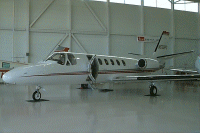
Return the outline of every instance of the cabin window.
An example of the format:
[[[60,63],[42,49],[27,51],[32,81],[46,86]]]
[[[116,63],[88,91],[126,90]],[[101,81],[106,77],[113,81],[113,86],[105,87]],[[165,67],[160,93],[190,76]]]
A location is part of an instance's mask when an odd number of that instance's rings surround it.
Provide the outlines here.
[[[123,65],[126,66],[126,64],[124,60],[122,60]]]
[[[71,65],[76,65],[77,63],[76,59],[74,55],[70,53],[67,53],[69,61],[70,61]]]
[[[110,60],[112,65],[114,65],[114,62],[111,58]]]
[[[108,60],[106,59],[104,59],[106,65],[109,65]]]
[[[116,61],[119,66],[120,64],[120,63],[117,59]]]
[[[99,58],[98,57],[98,61],[101,66],[102,64],[102,60]]]
[[[64,54],[57,53],[53,55],[49,58],[47,60],[57,61],[58,64],[64,65],[65,63],[65,54]]]

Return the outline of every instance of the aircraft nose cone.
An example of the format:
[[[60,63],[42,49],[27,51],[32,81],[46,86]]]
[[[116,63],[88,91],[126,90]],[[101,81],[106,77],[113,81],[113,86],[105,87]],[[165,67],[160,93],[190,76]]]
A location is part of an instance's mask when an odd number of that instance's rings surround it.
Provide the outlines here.
[[[10,73],[8,72],[4,74],[2,78],[5,83],[12,83],[12,77]]]

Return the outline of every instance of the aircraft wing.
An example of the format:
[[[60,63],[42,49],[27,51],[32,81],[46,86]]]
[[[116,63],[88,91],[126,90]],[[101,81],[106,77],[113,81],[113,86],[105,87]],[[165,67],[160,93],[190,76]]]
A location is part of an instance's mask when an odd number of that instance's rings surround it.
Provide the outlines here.
[[[128,82],[141,81],[145,80],[146,81],[161,81],[166,80],[166,81],[185,80],[200,80],[200,74],[196,74],[194,75],[155,75],[139,76],[130,76],[122,77],[118,77],[114,79],[111,80],[114,82]]]
[[[189,73],[198,74],[197,70],[191,69],[177,68],[175,69],[170,69],[168,70],[179,72]]]

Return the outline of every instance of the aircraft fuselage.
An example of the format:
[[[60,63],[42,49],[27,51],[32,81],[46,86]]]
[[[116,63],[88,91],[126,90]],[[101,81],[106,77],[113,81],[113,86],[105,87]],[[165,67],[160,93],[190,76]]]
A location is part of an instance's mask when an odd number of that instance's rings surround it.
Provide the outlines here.
[[[32,85],[58,84],[84,84],[89,82],[87,81],[93,81],[98,83],[105,82],[114,78],[123,76],[144,75],[150,72],[154,72],[162,68],[158,61],[154,59],[146,58],[140,59],[121,57],[112,56],[98,55],[72,53],[68,52],[56,52],[46,60],[37,64],[30,65],[19,67],[8,72],[3,76],[3,80],[7,83],[15,84]]]

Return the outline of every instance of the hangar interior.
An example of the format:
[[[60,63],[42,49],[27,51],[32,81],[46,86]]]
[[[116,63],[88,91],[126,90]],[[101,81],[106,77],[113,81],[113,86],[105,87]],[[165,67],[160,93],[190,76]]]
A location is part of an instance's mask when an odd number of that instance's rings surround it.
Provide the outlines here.
[[[177,5],[183,5],[184,8],[188,4],[173,4],[174,0],[166,1],[169,5],[167,8],[145,6],[145,0],[138,0],[140,4],[126,4],[125,1],[120,3],[113,0],[69,0],[0,0],[0,60],[22,63],[36,63],[47,58],[50,53],[57,46],[61,46],[68,47],[71,52],[128,57],[134,57],[130,53],[140,54],[146,57],[151,56],[156,46],[157,42],[141,42],[137,41],[138,36],[147,36],[153,38],[159,38],[163,30],[170,32],[169,41],[164,48],[168,54],[195,50],[194,54],[188,56],[178,57],[170,60],[166,63],[166,67],[181,68],[194,68],[195,61],[200,51],[200,14],[199,2],[193,5],[196,11],[176,10]],[[100,84],[99,88],[116,88],[111,92],[102,93],[97,90],[78,90],[78,85],[52,86],[47,86],[42,94],[47,101],[35,103],[27,102],[31,97],[34,87],[26,86],[4,85],[0,85],[0,132],[24,132],[28,131],[33,132],[103,132],[159,132],[163,131],[170,132],[200,132],[199,126],[200,124],[200,100],[199,82],[169,82],[159,83],[160,92],[158,97],[144,97],[148,90],[147,82],[111,84]],[[155,74],[172,74],[172,72],[165,70],[161,70]]]

